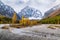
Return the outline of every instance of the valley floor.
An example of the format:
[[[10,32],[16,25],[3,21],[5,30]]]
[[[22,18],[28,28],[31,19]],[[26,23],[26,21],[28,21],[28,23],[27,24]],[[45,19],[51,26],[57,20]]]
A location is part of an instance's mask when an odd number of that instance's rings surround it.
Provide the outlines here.
[[[48,28],[48,26],[50,26],[50,25],[57,25],[60,26],[60,24],[40,24],[40,25],[37,25],[32,27],[20,28],[20,29],[17,29],[17,28],[9,28],[9,29],[6,29],[7,30],[12,33],[11,34],[16,34],[16,35],[19,35],[20,38],[23,38],[24,40],[60,40],[60,29],[59,28],[56,28],[56,29],[51,29],[51,28]],[[0,24],[0,28],[5,25],[9,25],[9,24]],[[5,31],[5,29],[0,29],[0,31],[3,30]],[[9,38],[9,39],[11,39]],[[1,32],[0,32],[1,33]],[[9,34],[10,35],[10,34]],[[21,40],[22,40],[22,39]]]

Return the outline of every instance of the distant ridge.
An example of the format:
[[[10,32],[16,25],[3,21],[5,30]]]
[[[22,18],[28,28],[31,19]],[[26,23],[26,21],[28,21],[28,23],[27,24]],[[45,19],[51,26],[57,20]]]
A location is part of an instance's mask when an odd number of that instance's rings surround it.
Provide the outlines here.
[[[60,4],[56,6],[55,6],[49,10],[45,13],[44,18],[49,17],[53,17],[60,14]]]
[[[58,9],[56,10],[49,15],[48,17],[54,17],[60,15],[60,9]]]

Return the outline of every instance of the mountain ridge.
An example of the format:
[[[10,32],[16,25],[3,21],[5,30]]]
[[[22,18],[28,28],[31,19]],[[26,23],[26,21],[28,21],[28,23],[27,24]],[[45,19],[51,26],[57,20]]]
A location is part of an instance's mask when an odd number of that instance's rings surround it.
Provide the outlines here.
[[[21,18],[23,16],[27,18],[32,17],[38,18],[39,16],[41,18],[42,17],[42,13],[38,10],[34,8],[27,6],[23,8],[18,14],[19,15],[21,15]]]
[[[17,16],[17,20],[21,19],[20,18],[17,14],[12,7],[9,6],[4,4],[4,3],[0,1],[0,15],[7,16],[5,17],[12,18],[14,14],[15,12]]]
[[[60,11],[60,4],[58,5],[53,7],[46,12],[45,13],[44,17],[46,18],[47,17],[53,17],[57,15],[59,15]]]

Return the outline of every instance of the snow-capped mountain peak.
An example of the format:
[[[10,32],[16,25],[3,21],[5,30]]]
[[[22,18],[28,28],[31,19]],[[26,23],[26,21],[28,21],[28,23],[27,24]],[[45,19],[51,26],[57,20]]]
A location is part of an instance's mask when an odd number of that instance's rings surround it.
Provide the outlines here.
[[[34,8],[27,6],[25,7],[21,10],[22,11],[17,14],[21,17],[23,16],[28,18],[32,17],[37,18],[41,18],[42,17],[42,13],[38,10]]]

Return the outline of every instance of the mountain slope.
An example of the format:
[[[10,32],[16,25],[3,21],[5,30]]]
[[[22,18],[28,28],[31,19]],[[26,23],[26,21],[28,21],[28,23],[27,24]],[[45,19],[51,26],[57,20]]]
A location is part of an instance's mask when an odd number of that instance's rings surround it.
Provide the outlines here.
[[[12,19],[4,16],[0,15],[0,24],[7,24],[12,23]]]
[[[58,15],[60,15],[60,9],[57,10],[51,13],[48,17],[54,17]]]
[[[0,15],[7,16],[5,17],[12,18],[14,14],[15,13],[17,12],[14,11],[14,9],[7,5],[6,5],[0,1]],[[20,20],[20,17],[16,14],[17,16],[17,20]]]
[[[53,17],[57,15],[59,15],[60,11],[60,4],[56,6],[55,6],[47,11],[44,16],[45,18],[48,17]]]
[[[46,12],[44,16],[44,19],[40,20],[40,23],[47,24],[60,24],[60,4],[56,6],[55,6]]]
[[[57,16],[48,18],[43,19],[39,21],[41,24],[60,24],[60,15]]]
[[[21,17],[23,16],[27,18],[32,17],[39,18],[37,17],[41,18],[42,16],[42,14],[39,10],[32,8],[28,6],[27,6],[21,10],[22,11],[17,14]]]
[[[15,12],[10,6],[6,5],[4,5],[0,0],[0,14],[4,16],[12,18],[10,17],[12,17],[14,12]]]

